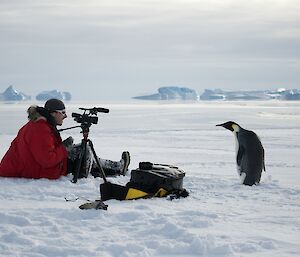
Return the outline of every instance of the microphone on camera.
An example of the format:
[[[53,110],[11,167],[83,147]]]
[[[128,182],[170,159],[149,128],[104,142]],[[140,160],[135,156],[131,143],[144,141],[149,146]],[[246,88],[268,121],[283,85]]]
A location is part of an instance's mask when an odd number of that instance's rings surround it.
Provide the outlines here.
[[[104,108],[100,107],[94,107],[92,108],[79,108],[80,110],[89,111],[92,113],[101,112],[105,113],[109,113],[109,109]]]
[[[98,112],[109,113],[109,109],[104,108],[100,107],[93,107],[95,108],[92,108]]]

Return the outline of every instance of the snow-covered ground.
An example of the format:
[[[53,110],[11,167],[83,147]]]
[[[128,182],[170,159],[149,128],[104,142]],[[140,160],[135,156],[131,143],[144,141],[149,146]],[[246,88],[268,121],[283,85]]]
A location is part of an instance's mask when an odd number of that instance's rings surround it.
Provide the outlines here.
[[[99,123],[91,127],[90,136],[98,154],[105,158],[119,160],[123,150],[130,151],[132,160],[130,169],[137,168],[140,161],[147,161],[177,165],[186,172],[183,185],[190,193],[190,197],[171,201],[162,198],[122,201],[113,200],[107,201],[108,210],[81,210],[77,207],[88,199],[93,200],[99,198],[99,185],[103,181],[99,178],[80,179],[76,185],[70,182],[71,177],[62,178],[56,181],[23,179],[0,178],[0,256],[40,257],[47,256],[123,256],[247,256],[251,257],[264,256],[300,256],[300,102],[267,101],[269,102],[204,102],[180,104],[152,103],[141,102],[104,104],[96,103],[67,104],[69,116],[63,127],[75,125],[70,112],[80,112],[76,107],[105,107],[111,109],[109,114],[99,114]],[[230,120],[234,120],[246,129],[254,130],[260,137],[265,148],[267,173],[263,173],[260,185],[251,187],[240,185],[235,168],[234,138],[231,132],[215,125]],[[0,103],[0,110],[0,156],[3,156],[21,125],[26,122],[26,109],[30,103],[10,104]],[[81,138],[80,129],[62,132],[62,138],[72,135],[78,142]],[[123,184],[129,181],[130,175],[108,179],[114,183]],[[66,202],[65,197],[72,199],[80,197],[78,201]]]

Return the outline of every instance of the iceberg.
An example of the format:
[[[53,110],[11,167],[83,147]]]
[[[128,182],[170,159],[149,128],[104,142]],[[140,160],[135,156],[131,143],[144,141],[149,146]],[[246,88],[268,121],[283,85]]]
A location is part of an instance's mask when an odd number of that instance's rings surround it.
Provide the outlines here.
[[[222,90],[218,89],[215,90],[205,89],[203,93],[200,96],[200,100],[225,100],[225,96]]]
[[[280,88],[276,90],[262,90],[244,91],[240,90],[234,91],[226,91],[219,89],[209,90],[211,89],[205,89],[205,91],[200,96],[200,100],[236,100],[269,100],[273,99],[284,100],[300,100],[300,90],[296,89],[289,89],[289,90],[282,88]]]
[[[285,90],[285,91],[281,93],[280,98],[282,100],[300,100],[300,90],[296,89],[292,89],[290,90]]]
[[[158,89],[158,93],[149,95],[139,96],[133,97],[134,99],[145,100],[195,100],[199,100],[199,95],[196,90],[185,87],[182,87],[172,86],[170,87],[161,87]]]
[[[66,101],[70,101],[71,99],[72,98],[70,93],[68,92],[63,92],[56,90],[52,90],[48,91],[44,91],[40,93],[36,96],[36,100],[42,101],[46,101],[52,98],[56,98],[57,99]]]
[[[21,92],[14,89],[12,85],[10,85],[4,92],[0,94],[0,101],[19,101],[30,100],[31,98],[31,96],[29,96]]]

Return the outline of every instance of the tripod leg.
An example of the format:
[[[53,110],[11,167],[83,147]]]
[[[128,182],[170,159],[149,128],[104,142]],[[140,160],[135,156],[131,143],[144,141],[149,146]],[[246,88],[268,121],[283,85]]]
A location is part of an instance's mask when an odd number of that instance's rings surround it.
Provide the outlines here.
[[[85,157],[86,150],[86,146],[87,144],[86,140],[83,139],[81,143],[79,157],[78,162],[76,164],[74,174],[72,181],[74,183],[76,183],[78,179],[81,167],[82,162],[84,157]]]
[[[93,144],[91,140],[88,140],[88,142],[93,154],[93,156],[97,165],[101,172],[102,177],[105,183],[107,183],[107,181],[105,173],[101,164],[100,163],[95,151],[94,146],[93,148]]]

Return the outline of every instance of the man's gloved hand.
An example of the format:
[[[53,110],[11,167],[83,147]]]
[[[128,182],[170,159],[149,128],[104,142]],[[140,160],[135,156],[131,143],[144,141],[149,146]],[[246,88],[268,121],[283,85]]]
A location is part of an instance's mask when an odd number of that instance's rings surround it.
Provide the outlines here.
[[[68,152],[72,149],[74,140],[70,135],[67,139],[63,140],[62,144],[63,144]]]

